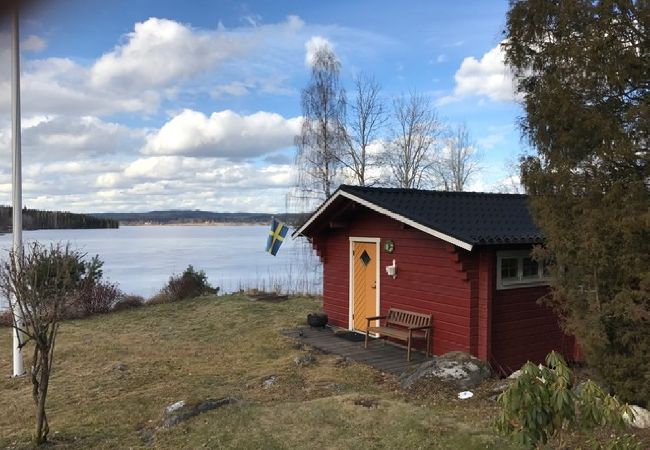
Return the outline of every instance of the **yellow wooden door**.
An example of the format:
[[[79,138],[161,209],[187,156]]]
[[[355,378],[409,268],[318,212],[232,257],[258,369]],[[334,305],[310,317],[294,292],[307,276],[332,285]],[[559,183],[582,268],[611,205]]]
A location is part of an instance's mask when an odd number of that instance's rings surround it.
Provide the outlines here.
[[[353,328],[364,332],[367,328],[367,317],[373,316],[377,316],[377,259],[376,244],[367,242],[353,242],[353,278],[354,282],[353,291]]]

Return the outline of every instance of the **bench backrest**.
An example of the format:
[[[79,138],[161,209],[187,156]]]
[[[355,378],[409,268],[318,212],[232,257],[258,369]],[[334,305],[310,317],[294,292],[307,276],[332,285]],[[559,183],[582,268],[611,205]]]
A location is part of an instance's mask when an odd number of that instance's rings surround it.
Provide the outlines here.
[[[390,308],[387,315],[386,324],[392,324],[405,327],[411,327],[430,326],[432,321],[432,315],[419,313],[394,308]]]

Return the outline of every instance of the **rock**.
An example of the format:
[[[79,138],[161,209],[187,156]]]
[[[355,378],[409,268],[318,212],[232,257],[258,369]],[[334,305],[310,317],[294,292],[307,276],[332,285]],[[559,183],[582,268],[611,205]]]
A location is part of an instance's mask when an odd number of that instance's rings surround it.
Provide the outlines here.
[[[269,389],[276,385],[278,381],[278,379],[275,375],[271,375],[271,376],[267,378],[262,381],[262,387],[265,389]]]
[[[522,373],[520,369],[515,371],[509,376],[508,375],[508,379],[516,379],[520,377]]]
[[[378,400],[370,398],[361,398],[363,399],[358,399],[354,401],[354,405],[359,406],[361,406],[367,408],[377,408],[379,403]]]
[[[345,385],[337,383],[331,383],[326,386],[326,387],[331,390],[338,392],[340,392],[344,390],[345,389]]]
[[[333,364],[336,366],[344,366],[348,364],[348,363],[352,361],[351,359],[347,357],[339,356],[334,359]]]
[[[504,381],[497,384],[491,388],[490,392],[494,394],[500,394],[504,392],[510,387],[510,383],[506,381]]]
[[[636,405],[630,405],[630,409],[631,409],[634,415],[634,420],[631,419],[627,413],[623,415],[624,420],[633,427],[642,429],[646,429],[650,428],[650,412],[646,409]]]
[[[419,380],[433,380],[438,381],[452,385],[455,389],[462,390],[467,390],[478,385],[483,381],[491,376],[491,370],[489,366],[477,358],[462,352],[452,352],[439,356],[434,356],[432,360],[427,361],[419,366],[412,374],[404,374],[401,378],[401,387],[406,389]]]
[[[116,363],[109,367],[107,366],[106,370],[108,371],[112,370],[113,371],[120,372],[124,372],[128,370],[128,365],[122,362],[116,362]]]
[[[189,404],[184,401],[178,401],[166,407],[164,411],[161,426],[164,428],[169,428],[176,425],[181,422],[204,412],[216,409],[236,402],[236,399],[230,397],[226,397],[221,399],[207,399],[197,403]]]
[[[186,405],[185,401],[181,400],[181,401],[176,402],[166,407],[164,413],[166,415],[170,415],[174,413],[182,408]]]
[[[294,363],[298,366],[308,366],[316,362],[316,359],[312,353],[306,353],[306,354],[299,356],[295,357],[294,359]]]

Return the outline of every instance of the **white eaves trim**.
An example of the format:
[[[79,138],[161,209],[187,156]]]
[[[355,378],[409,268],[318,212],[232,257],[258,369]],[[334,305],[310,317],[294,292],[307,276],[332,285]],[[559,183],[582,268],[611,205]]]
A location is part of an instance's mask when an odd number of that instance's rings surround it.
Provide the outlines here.
[[[340,190],[328,199],[312,216],[303,226],[292,234],[293,237],[300,235],[334,200],[340,196],[345,197],[381,214],[385,215],[435,237],[469,251],[473,249],[473,245],[453,237],[431,228],[422,225],[399,214],[390,211],[375,204],[360,198],[347,192]]]

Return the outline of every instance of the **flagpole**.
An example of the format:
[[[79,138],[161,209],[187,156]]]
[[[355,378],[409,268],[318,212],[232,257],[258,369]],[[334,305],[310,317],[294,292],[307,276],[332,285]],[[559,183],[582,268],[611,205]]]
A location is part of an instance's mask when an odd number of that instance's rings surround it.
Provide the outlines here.
[[[20,83],[19,27],[19,8],[16,4],[12,17],[12,74],[11,78],[12,114],[12,173],[13,215],[12,227],[13,243],[13,253],[16,258],[22,251],[22,181],[21,158]],[[13,331],[13,377],[21,376],[25,374],[21,341],[22,336],[18,329],[14,326]],[[14,316],[14,325],[23,327],[23,317],[13,297],[9,300],[13,302],[12,309]]]

